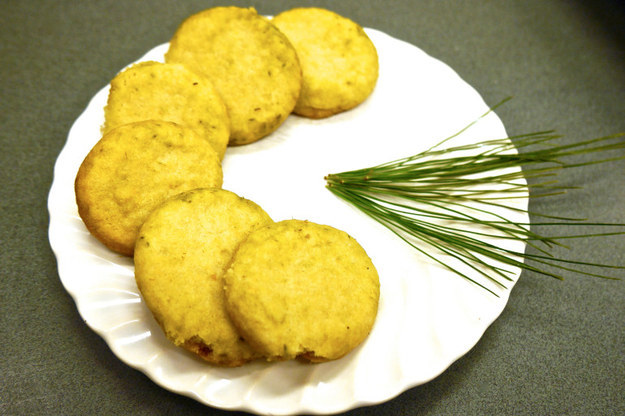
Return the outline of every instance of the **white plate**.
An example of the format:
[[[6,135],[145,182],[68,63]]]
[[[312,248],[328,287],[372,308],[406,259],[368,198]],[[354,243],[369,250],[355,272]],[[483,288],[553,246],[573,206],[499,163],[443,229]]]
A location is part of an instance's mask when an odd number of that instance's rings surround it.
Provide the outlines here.
[[[79,312],[89,326],[102,336],[119,359],[144,372],[159,385],[214,407],[243,410],[260,414],[333,413],[389,400],[405,390],[433,379],[476,344],[488,326],[498,317],[507,302],[509,290],[498,290],[498,298],[431,263],[382,227],[325,190],[324,175],[367,166],[415,154],[457,131],[489,109],[477,92],[445,64],[429,56],[416,47],[375,30],[366,29],[379,52],[380,77],[373,95],[358,108],[325,120],[312,120],[291,116],[274,134],[248,146],[229,148],[223,162],[225,188],[258,203],[276,220],[298,218],[335,226],[354,236],[369,253],[380,273],[381,287],[379,314],[372,333],[362,345],[343,359],[313,366],[295,362],[269,363],[257,362],[233,369],[213,368],[167,341],[142,301],[134,280],[132,260],[110,252],[88,233],[77,213],[73,187],[74,177],[83,158],[99,138],[108,86],[97,93],[71,128],[66,145],[58,157],[48,203],[50,214],[49,238],[57,260],[61,281],[75,300]],[[504,126],[493,112],[463,134],[454,143],[506,137]],[[163,60],[166,43],[148,52],[141,60]],[[513,214],[517,222],[529,221],[525,214]],[[509,247],[523,252],[524,244],[516,242]],[[527,200],[514,203],[526,209]],[[516,269],[511,287],[521,272]]]

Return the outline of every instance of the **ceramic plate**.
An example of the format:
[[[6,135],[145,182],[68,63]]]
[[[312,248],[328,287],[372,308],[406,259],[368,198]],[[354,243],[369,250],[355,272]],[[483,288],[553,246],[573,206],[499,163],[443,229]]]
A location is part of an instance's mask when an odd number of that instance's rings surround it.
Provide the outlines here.
[[[50,214],[49,240],[57,258],[61,282],[74,299],[86,324],[103,337],[115,354],[127,364],[144,372],[159,385],[214,407],[243,410],[260,414],[333,413],[386,401],[412,387],[433,379],[476,344],[488,326],[501,314],[520,271],[515,269],[508,289],[495,289],[499,297],[492,295],[427,260],[382,227],[326,190],[324,175],[365,167],[418,153],[461,129],[489,109],[478,93],[445,64],[431,57],[416,47],[372,29],[366,30],[379,52],[380,78],[371,98],[354,110],[320,121],[291,116],[274,134],[248,146],[229,148],[223,162],[224,188],[256,202],[276,220],[296,218],[330,225],[348,232],[365,248],[379,270],[381,285],[379,314],[371,334],[362,345],[341,360],[315,365],[292,362],[271,363],[257,362],[233,369],[214,368],[168,342],[143,302],[135,284],[132,260],[107,250],[88,233],[77,213],[73,184],[80,163],[99,138],[108,86],[99,91],[75,122],[56,164],[48,202]],[[493,112],[457,138],[454,144],[506,137],[504,125]],[[141,60],[163,60],[166,43],[148,52]],[[507,214],[513,221],[528,222],[525,214]],[[509,247],[523,252],[524,244],[515,242]],[[510,202],[526,209],[527,200]]]

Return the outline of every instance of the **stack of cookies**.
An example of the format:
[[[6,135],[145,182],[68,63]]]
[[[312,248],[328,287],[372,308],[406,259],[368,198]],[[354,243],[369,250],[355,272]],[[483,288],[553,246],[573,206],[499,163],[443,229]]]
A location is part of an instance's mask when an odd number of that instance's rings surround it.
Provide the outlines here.
[[[378,76],[377,52],[362,28],[350,20],[324,9],[304,8],[285,11],[269,21],[251,9],[218,6],[187,18],[173,35],[164,63],[144,62],[128,67],[112,79],[101,138],[84,160],[76,176],[75,189],[78,212],[90,233],[114,252],[134,257],[136,281],[144,300],[169,340],[214,364],[234,367],[254,359],[283,360],[298,357],[315,363],[340,358],[361,343],[373,327],[379,300],[379,279],[374,266],[360,244],[341,230],[300,220],[274,222],[260,206],[222,188],[221,162],[228,146],[250,144],[274,132],[292,113],[311,118],[327,117],[355,107],[371,95]]]

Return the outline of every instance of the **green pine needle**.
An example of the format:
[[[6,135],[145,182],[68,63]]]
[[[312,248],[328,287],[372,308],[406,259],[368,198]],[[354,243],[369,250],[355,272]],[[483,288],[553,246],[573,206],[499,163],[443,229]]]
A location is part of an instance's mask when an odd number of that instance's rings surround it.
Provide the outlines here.
[[[489,281],[497,286],[506,287],[505,283],[512,280],[502,264],[562,279],[560,272],[549,272],[548,268],[602,278],[616,278],[583,270],[577,266],[621,269],[625,267],[555,258],[548,250],[556,245],[564,246],[559,240],[625,234],[625,224],[590,223],[583,219],[560,217],[526,211],[507,204],[511,199],[555,196],[576,188],[560,186],[555,178],[559,170],[624,159],[625,154],[572,164],[565,161],[567,156],[604,152],[614,155],[615,151],[625,149],[624,133],[616,134],[567,145],[557,145],[556,141],[561,137],[550,130],[464,145],[443,148],[442,144],[446,143],[466,130],[506,101],[504,100],[465,128],[429,149],[418,154],[368,168],[327,175],[325,179],[329,190],[386,227],[415,249],[444,267],[495,295],[481,280]],[[617,231],[548,237],[539,235],[531,230],[530,224],[511,221],[498,212],[510,210],[539,216],[549,221],[532,224],[544,226],[571,225],[583,227],[618,227]],[[536,249],[538,254],[508,250],[495,243],[498,239],[519,240]],[[531,179],[532,184],[527,185],[523,179]],[[452,266],[450,259],[462,267]]]

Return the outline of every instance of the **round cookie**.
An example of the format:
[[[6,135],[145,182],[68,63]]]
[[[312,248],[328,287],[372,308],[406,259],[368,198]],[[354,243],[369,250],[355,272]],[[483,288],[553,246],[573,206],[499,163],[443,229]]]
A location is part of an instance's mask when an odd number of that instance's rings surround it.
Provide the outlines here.
[[[290,39],[298,54],[303,73],[303,81],[300,96],[294,110],[296,114],[311,118],[324,118],[351,109],[364,101],[372,92],[376,84],[378,76],[378,58],[376,48],[359,24],[328,10],[317,8],[296,8],[279,14],[271,21]]]
[[[75,190],[78,212],[89,231],[99,240],[112,250],[128,256],[132,255],[138,230],[151,210],[167,198],[180,192],[199,187],[221,187],[223,177],[219,157],[209,143],[192,129],[183,127],[171,122],[159,121],[144,121],[123,125],[111,130],[100,139],[84,159],[77,173],[75,181]]]
[[[298,98],[301,86],[301,70],[296,52],[288,39],[265,18],[258,15],[254,8],[216,7],[198,13],[187,18],[179,27],[172,38],[165,58],[167,62],[180,62],[209,77],[225,101],[231,120],[230,145],[239,145],[253,142],[276,130],[292,111]]]
[[[181,194],[170,199],[153,211],[143,225],[137,240],[134,259],[136,281],[146,303],[168,338],[177,345],[195,353],[209,362],[224,366],[237,366],[259,356],[242,340],[229,318],[224,305],[223,274],[237,245],[252,230],[272,222],[268,215],[257,205],[228,191],[217,189],[198,189]]]
[[[223,100],[208,78],[190,70],[181,64],[168,64],[149,61],[136,64],[122,71],[111,81],[107,104],[105,108],[105,123],[102,132],[106,132],[117,126],[133,122],[152,119],[169,121],[193,128],[210,142],[221,159],[224,155],[230,136],[230,120]]]
[[[342,357],[362,342],[370,332],[377,314],[379,295],[379,280],[377,272],[366,252],[354,239],[344,232],[328,226],[297,220],[285,220],[256,230],[240,245],[225,276],[226,307],[233,321],[246,341],[270,360],[282,360],[300,357],[317,363]]]

